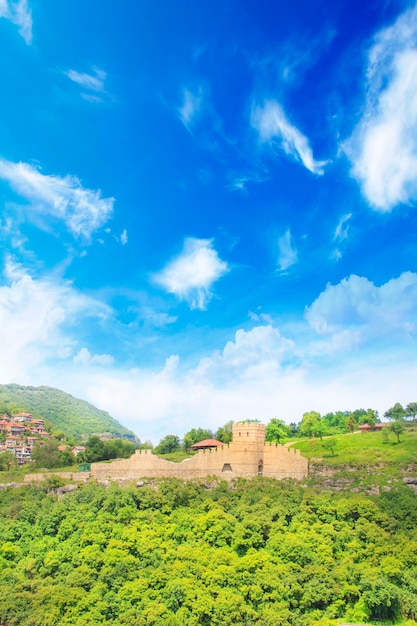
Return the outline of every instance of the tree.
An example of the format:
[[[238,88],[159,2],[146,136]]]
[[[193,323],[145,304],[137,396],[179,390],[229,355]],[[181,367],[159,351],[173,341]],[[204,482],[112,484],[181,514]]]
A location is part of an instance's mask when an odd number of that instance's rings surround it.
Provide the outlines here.
[[[85,445],[85,451],[80,455],[80,459],[89,463],[104,460],[104,452],[105,448],[104,443],[98,436],[94,435],[89,437]]]
[[[197,429],[193,428],[183,436],[183,446],[185,450],[189,449],[194,444],[206,439],[212,439],[213,435],[212,431],[207,429],[197,428]]]
[[[397,442],[400,443],[400,436],[404,431],[404,424],[402,419],[397,419],[397,420],[391,423],[389,427],[392,432],[397,436]]]
[[[181,448],[179,436],[175,435],[167,435],[161,440],[154,450],[158,454],[167,454],[175,451]]]
[[[230,420],[225,424],[217,429],[217,430],[215,434],[215,438],[222,442],[226,444],[231,442],[233,437],[233,420]]]
[[[9,451],[5,451],[1,453],[0,454],[0,470],[5,470],[9,471],[11,467],[16,465],[16,458],[13,452]]]
[[[265,440],[269,442],[280,442],[281,438],[290,436],[291,430],[285,423],[282,419],[272,418],[268,424],[266,428],[265,435]]]
[[[319,417],[320,418],[317,418],[313,424],[313,432],[314,436],[318,436],[322,442],[323,436],[327,436],[328,432],[328,428],[323,418]]]
[[[60,459],[59,442],[54,439],[43,441],[38,441],[33,448],[31,452],[31,457],[37,467],[42,467],[49,468],[58,467],[60,464]]]
[[[376,426],[375,425],[379,417],[378,411],[368,408],[366,414],[367,423],[372,426]]]
[[[406,412],[401,404],[397,402],[394,406],[385,411],[384,416],[385,417],[391,420],[391,419],[396,420],[404,418],[406,416]]]
[[[353,413],[350,413],[346,419],[345,421],[346,429],[351,433],[353,433],[357,426],[357,422],[356,421]]]
[[[411,416],[413,420],[414,421],[417,414],[417,402],[412,402],[408,404],[407,403],[406,410],[405,408],[407,416]]]
[[[320,413],[315,411],[311,411],[303,414],[302,420],[299,429],[300,435],[305,436],[312,437],[314,433],[314,426],[316,422],[320,419]]]
[[[337,442],[335,438],[331,437],[326,439],[322,442],[322,445],[323,449],[330,452],[332,457],[336,456],[335,455],[334,451],[337,444]]]

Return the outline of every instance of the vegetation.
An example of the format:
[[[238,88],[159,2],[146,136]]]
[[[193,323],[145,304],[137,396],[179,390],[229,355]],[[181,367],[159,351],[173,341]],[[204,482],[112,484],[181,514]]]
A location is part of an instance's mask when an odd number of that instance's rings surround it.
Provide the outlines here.
[[[16,412],[20,411],[32,413],[35,418],[44,419],[51,423],[53,431],[62,431],[66,436],[79,440],[84,436],[107,433],[121,436],[136,440],[135,435],[104,411],[98,409],[87,402],[76,398],[64,392],[54,388],[44,386],[40,387],[24,386],[11,384],[7,385],[0,385],[0,411],[5,412]]]
[[[376,432],[335,435],[330,438],[335,442],[333,457],[327,449],[329,439],[324,438],[322,442],[316,438],[300,440],[295,442],[291,446],[300,450],[301,454],[309,458],[323,458],[323,462],[333,465],[357,465],[387,463],[394,465],[405,465],[416,461],[417,439],[417,431],[407,429],[399,444],[396,437],[390,436],[388,428],[380,432]]]
[[[263,478],[246,481],[240,480],[230,486],[221,481],[187,482],[171,479],[156,481],[139,489],[86,485],[60,499],[46,491],[60,484],[0,491],[0,623],[15,626],[171,625],[176,626],[206,624],[215,625],[328,626],[343,622],[365,623],[373,621],[403,624],[417,616],[417,497],[408,487],[398,487],[374,499],[357,494],[325,493]]]

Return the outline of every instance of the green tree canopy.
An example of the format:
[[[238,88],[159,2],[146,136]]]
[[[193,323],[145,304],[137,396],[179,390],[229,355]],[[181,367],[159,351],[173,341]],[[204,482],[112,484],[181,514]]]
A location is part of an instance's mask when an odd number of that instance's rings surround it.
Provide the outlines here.
[[[180,438],[176,435],[166,435],[153,450],[158,454],[167,454],[175,451],[181,449]]]
[[[277,418],[272,418],[266,427],[265,436],[266,441],[271,442],[280,442],[281,439],[290,436],[291,430],[289,426],[282,420]]]
[[[406,410],[406,412],[407,416],[411,416],[414,421],[417,414],[417,402],[411,402],[409,403],[408,403],[405,410]]]
[[[222,442],[226,444],[231,442],[233,437],[232,430],[233,432],[233,420],[231,420],[227,422],[222,426],[218,428],[215,434],[215,438]]]
[[[212,431],[208,429],[198,428],[193,428],[183,436],[183,446],[185,450],[189,449],[194,444],[206,439],[212,439],[213,435]]]
[[[5,451],[0,453],[0,470],[4,471],[5,470],[10,471],[11,467],[15,467],[17,463],[16,458],[14,453],[10,451]]]
[[[406,412],[402,405],[398,402],[393,406],[386,411],[385,410],[384,416],[391,420],[398,420],[402,419],[406,416]]]

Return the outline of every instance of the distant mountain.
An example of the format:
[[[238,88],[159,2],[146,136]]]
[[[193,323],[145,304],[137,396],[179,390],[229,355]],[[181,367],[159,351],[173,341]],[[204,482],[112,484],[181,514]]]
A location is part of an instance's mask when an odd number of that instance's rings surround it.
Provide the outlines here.
[[[106,412],[83,400],[78,399],[69,394],[57,389],[45,386],[36,387],[30,386],[23,386],[16,384],[0,385],[0,412],[17,410],[32,413],[35,418],[42,418],[50,422],[55,431],[60,430],[78,440],[93,434],[107,434],[133,440],[137,439],[133,432],[124,427]]]

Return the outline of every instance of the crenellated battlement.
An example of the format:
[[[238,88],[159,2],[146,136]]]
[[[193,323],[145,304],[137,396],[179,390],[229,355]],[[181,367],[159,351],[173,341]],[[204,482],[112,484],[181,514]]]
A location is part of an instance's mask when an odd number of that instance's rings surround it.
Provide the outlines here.
[[[185,479],[189,479],[213,475],[229,480],[235,477],[249,478],[261,475],[278,479],[291,478],[301,479],[308,475],[308,460],[300,455],[300,451],[275,443],[265,442],[265,425],[258,422],[244,421],[233,424],[233,440],[229,444],[200,450],[193,456],[178,463],[159,458],[153,454],[153,450],[138,450],[128,459],[119,459],[109,463],[92,463],[91,468],[91,475],[98,480],[119,480],[173,476]]]

